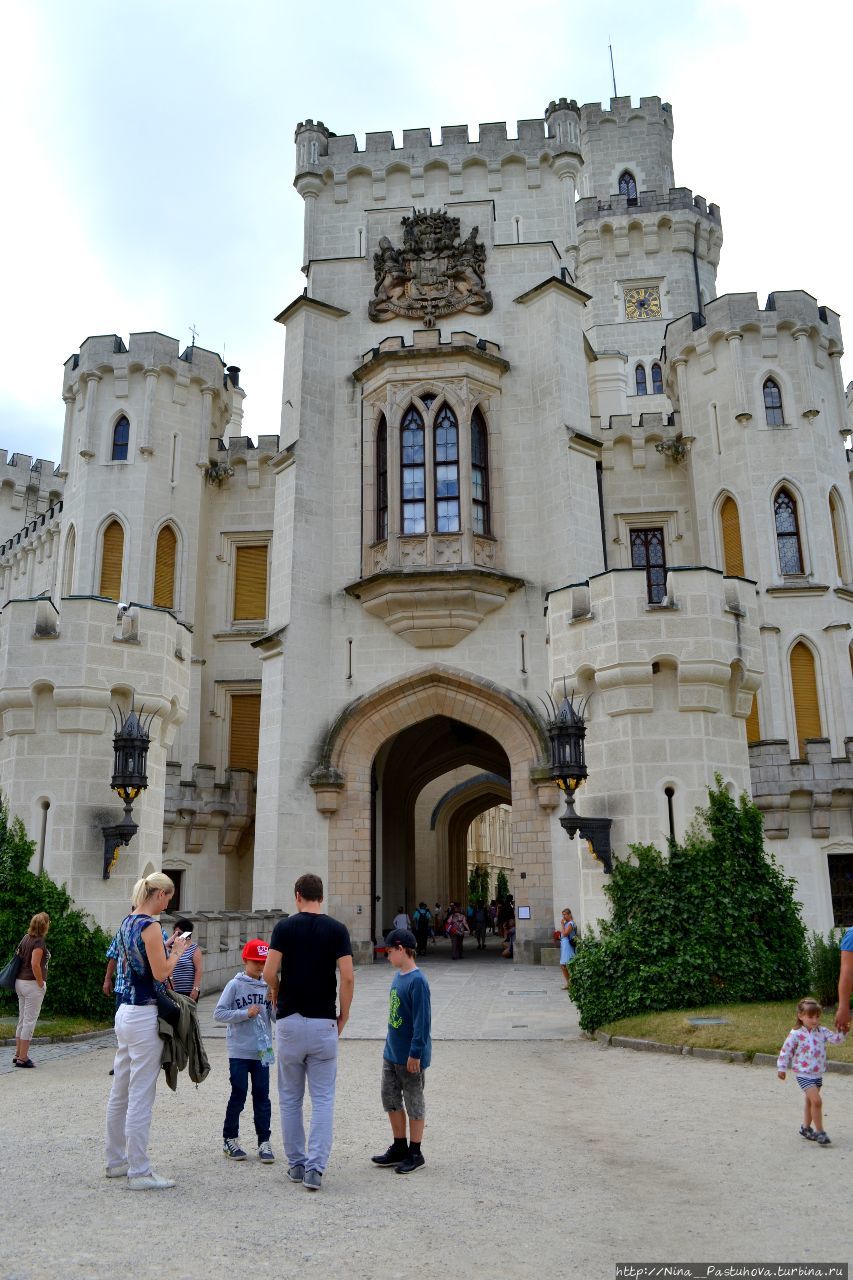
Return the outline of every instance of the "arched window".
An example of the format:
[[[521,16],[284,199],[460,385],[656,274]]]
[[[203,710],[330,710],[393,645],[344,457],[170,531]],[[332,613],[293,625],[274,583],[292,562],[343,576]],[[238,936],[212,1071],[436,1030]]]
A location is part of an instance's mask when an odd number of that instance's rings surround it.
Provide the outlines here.
[[[459,448],[457,419],[452,410],[445,404],[440,408],[435,420],[433,433],[435,488],[435,529],[437,533],[457,532],[460,528],[459,469]]]
[[[103,534],[99,594],[104,597],[118,601],[120,597],[122,577],[124,531],[121,524],[115,518],[106,527]]]
[[[636,181],[632,173],[626,169],[621,174],[619,180],[619,194],[627,196],[628,205],[636,205],[637,201],[637,190]]]
[[[843,511],[837,494],[829,493],[829,507],[838,576],[842,583],[847,581],[846,567],[848,563],[846,531]]]
[[[752,707],[746,721],[746,735],[748,744],[752,744],[761,740],[761,734],[758,704],[758,696],[756,692],[753,698]]]
[[[726,496],[720,508],[720,518],[724,573],[729,576],[744,576],[745,574],[738,506],[732,497]]]
[[[784,488],[779,490],[774,501],[775,525],[781,574],[802,574],[804,570],[797,514],[796,502],[790,493]]]
[[[488,465],[488,436],[485,422],[479,408],[475,408],[471,421],[472,508],[472,526],[475,534],[491,535],[490,513]]]
[[[76,551],[76,532],[74,526],[72,526],[66,539],[61,593],[64,597],[72,594]]]
[[[387,427],[384,415],[380,417],[377,429],[376,440],[376,523],[375,537],[377,541],[387,540],[388,534],[388,473],[387,450]]]
[[[781,392],[777,382],[772,378],[767,378],[763,385],[763,393],[767,425],[784,425],[784,419]]]
[[[425,471],[425,435],[423,419],[417,409],[412,406],[406,412],[402,420],[401,443],[401,534],[421,534],[426,532]]]
[[[663,383],[662,372],[660,364],[656,362],[651,365],[652,389],[652,394],[663,394]]]
[[[637,364],[635,371],[635,376],[636,394],[639,396],[645,396],[647,393],[647,382],[645,369],[642,364]]]
[[[805,745],[806,739],[820,738],[823,736],[821,723],[814,656],[810,648],[800,640],[793,648],[790,657],[790,668],[797,741],[800,758],[805,758],[806,752]]]
[[[170,609],[175,608],[175,592],[176,562],[178,539],[172,524],[165,524],[160,531],[156,542],[153,598],[152,602],[155,607]]]
[[[113,429],[111,460],[127,460],[129,440],[130,425],[126,416],[122,415],[116,422]]]

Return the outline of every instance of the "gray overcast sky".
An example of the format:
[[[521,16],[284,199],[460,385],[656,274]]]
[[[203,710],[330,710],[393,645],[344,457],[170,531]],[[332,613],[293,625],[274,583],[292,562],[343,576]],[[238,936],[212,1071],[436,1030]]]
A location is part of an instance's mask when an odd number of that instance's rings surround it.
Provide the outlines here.
[[[3,124],[5,192],[0,214],[5,249],[0,333],[6,375],[0,394],[0,447],[58,460],[62,430],[61,365],[89,334],[157,329],[187,343],[194,323],[199,341],[242,368],[248,434],[278,433],[284,331],[271,320],[301,289],[302,202],[292,187],[294,125],[309,115],[339,133],[392,129],[400,143],[402,129],[539,116],[552,96],[602,102],[611,95],[608,37],[613,40],[619,94],[658,95],[674,105],[676,182],[721,205],[725,239],[718,291],[757,291],[761,304],[772,289],[803,288],[846,317],[853,280],[849,240],[853,197],[849,50],[853,21],[848,3],[796,4],[786,0],[682,0],[648,5],[567,0],[492,0],[487,4],[292,3],[288,0],[124,0],[4,0],[5,54],[0,96]]]

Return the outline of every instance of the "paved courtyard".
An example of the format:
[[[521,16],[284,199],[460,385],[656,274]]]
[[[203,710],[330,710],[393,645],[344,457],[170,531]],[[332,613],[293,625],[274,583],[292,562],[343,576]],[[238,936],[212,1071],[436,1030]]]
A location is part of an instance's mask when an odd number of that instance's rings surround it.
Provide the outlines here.
[[[179,1179],[175,1191],[136,1195],[102,1176],[103,1117],[111,1062],[110,1036],[84,1045],[36,1047],[37,1072],[12,1072],[5,1050],[0,1091],[5,1204],[1,1280],[98,1279],[126,1274],[141,1280],[214,1280],[273,1275],[387,1280],[429,1273],[511,1277],[568,1276],[612,1280],[616,1261],[842,1261],[853,1255],[849,1208],[853,1163],[853,1077],[830,1076],[825,1091],[825,1122],[835,1145],[821,1150],[797,1137],[800,1103],[795,1083],[780,1084],[772,1070],[602,1047],[581,1037],[557,970],[516,966],[473,954],[459,966],[431,955],[425,964],[433,989],[436,1044],[428,1079],[427,1168],[407,1180],[371,1167],[369,1157],[387,1144],[387,1124],[377,1100],[389,972],[382,966],[358,970],[353,1016],[341,1048],[335,1145],[323,1190],[315,1197],[288,1183],[274,1114],[275,1167],[226,1163],[218,1152],[228,1086],[224,1038],[211,1024],[213,996],[202,1002],[212,1074],[197,1090],[183,1077],[175,1094],[160,1085],[150,1146],[157,1168]]]

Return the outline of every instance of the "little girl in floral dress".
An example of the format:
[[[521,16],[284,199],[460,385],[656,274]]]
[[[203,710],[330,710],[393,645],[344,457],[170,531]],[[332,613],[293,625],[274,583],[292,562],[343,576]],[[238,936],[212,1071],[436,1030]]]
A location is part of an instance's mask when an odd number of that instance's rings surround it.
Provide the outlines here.
[[[819,1024],[823,1008],[815,999],[803,998],[797,1005],[797,1022],[785,1040],[777,1061],[777,1076],[784,1081],[788,1069],[792,1066],[799,1085],[804,1095],[804,1121],[799,1130],[802,1137],[823,1146],[830,1145],[830,1139],[823,1127],[821,1088],[823,1073],[826,1067],[826,1043],[841,1044],[846,1037],[846,1033],[832,1031]]]

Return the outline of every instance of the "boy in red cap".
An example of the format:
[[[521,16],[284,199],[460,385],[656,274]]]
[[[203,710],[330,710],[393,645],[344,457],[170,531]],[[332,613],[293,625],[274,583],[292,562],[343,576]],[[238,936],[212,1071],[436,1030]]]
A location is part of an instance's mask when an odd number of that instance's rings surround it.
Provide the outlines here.
[[[223,1155],[232,1160],[246,1160],[246,1153],[239,1143],[239,1120],[247,1097],[249,1080],[251,1079],[254,1120],[258,1143],[258,1155],[261,1163],[270,1164],[275,1160],[270,1144],[271,1124],[271,1106],[269,1092],[269,1065],[273,1060],[271,1024],[271,1006],[266,985],[261,979],[269,945],[260,939],[251,939],[242,949],[243,971],[230,980],[221,994],[214,1013],[215,1020],[226,1024],[231,1090],[223,1128]]]

